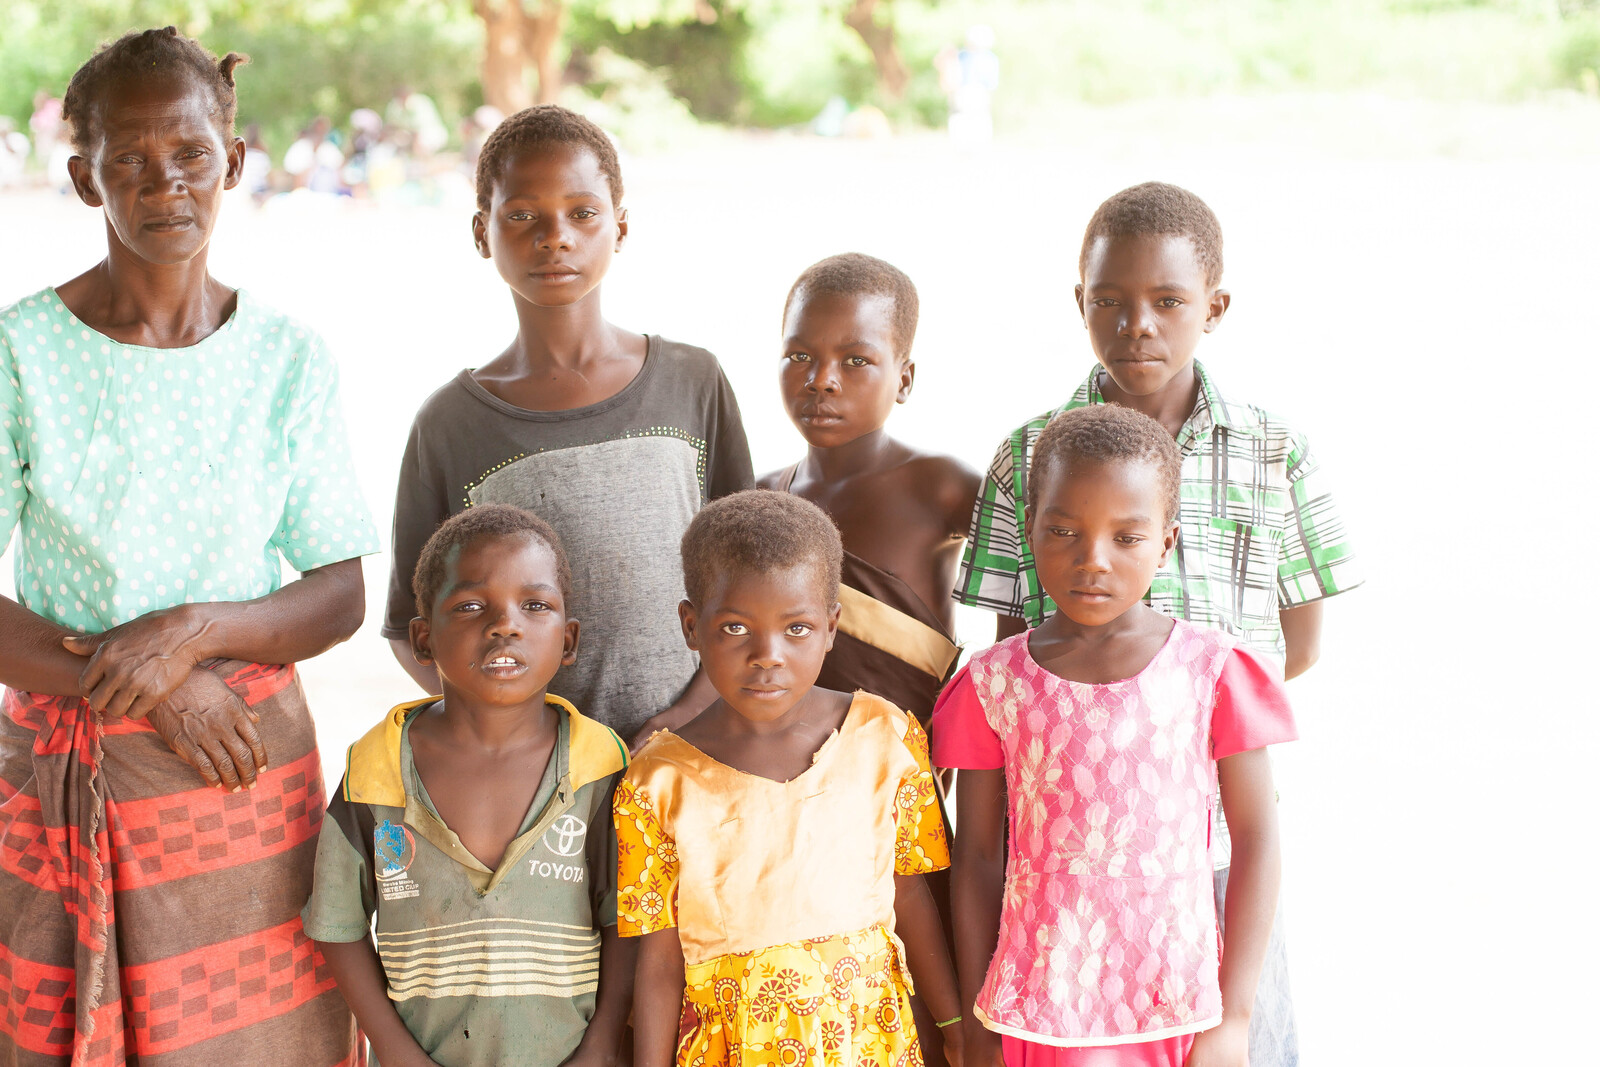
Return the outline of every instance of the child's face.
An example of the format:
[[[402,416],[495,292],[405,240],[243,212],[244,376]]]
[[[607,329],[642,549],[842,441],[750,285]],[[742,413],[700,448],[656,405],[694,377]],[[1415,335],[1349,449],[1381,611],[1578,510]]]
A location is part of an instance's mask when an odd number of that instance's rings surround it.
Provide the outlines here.
[[[817,567],[809,562],[785,569],[768,573],[737,569],[717,575],[700,606],[685,600],[680,605],[680,617],[688,646],[700,654],[703,669],[725,703],[745,718],[762,723],[776,720],[793,708],[812,688],[834,639],[841,607],[825,600]]]
[[[103,100],[91,104],[98,116],[88,157],[74,156],[68,165],[77,194],[88,206],[102,207],[115,240],[146,262],[164,264],[186,263],[206,247],[214,228],[224,191],[236,185],[243,172],[243,141],[220,132],[211,114],[216,102],[208,89],[189,77],[126,79],[106,89]]]
[[[500,706],[542,700],[547,685],[560,666],[574,662],[578,635],[578,621],[567,619],[553,551],[531,535],[479,536],[452,550],[446,558],[444,579],[427,618],[415,618],[410,625],[413,651],[420,663],[434,663],[443,683],[447,700],[464,698],[482,704]]]
[[[474,213],[473,236],[480,255],[494,261],[498,273],[518,297],[538,307],[561,307],[576,304],[599,286],[628,231],[626,211],[613,205],[608,181],[593,152],[585,147],[564,144],[536,145],[510,157],[494,184],[489,210]]]
[[[1191,365],[1200,338],[1218,325],[1231,300],[1227,291],[1210,287],[1191,240],[1187,236],[1152,235],[1096,239],[1086,260],[1083,282],[1075,288],[1076,298],[1097,359],[1121,390],[1136,397],[1157,393]]]
[[[894,301],[889,296],[824,293],[809,297],[803,294],[791,306],[785,321],[780,387],[788,415],[811,446],[820,448],[842,445],[882,427],[895,406],[910,396],[915,364],[897,354],[893,329]]]
[[[1071,460],[1049,467],[1027,516],[1027,533],[1040,582],[1062,613],[1081,626],[1098,626],[1113,621],[1142,599],[1176,543],[1179,527],[1165,519],[1166,503],[1158,471],[1150,463]]]

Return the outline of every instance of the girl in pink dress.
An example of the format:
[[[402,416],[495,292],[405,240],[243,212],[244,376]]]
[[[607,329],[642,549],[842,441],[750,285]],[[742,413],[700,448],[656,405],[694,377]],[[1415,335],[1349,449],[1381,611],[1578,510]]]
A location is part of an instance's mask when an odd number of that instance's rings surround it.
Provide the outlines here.
[[[987,648],[950,682],[933,714],[933,762],[960,770],[952,886],[968,1067],[1104,1067],[1134,1065],[1246,1067],[1249,1017],[1278,892],[1279,860],[1274,794],[1265,745],[1295,738],[1295,727],[1276,668],[1222,633],[1167,618],[1141,603],[1152,578],[1177,543],[1180,459],[1172,437],[1157,421],[1127,409],[1104,405],[1071,410],[1054,420],[1036,442],[1030,475],[1027,537],[1042,584],[1057,607],[1043,625]],[[1235,848],[1225,916],[1215,912],[1209,856],[1211,813],[1219,792]]]

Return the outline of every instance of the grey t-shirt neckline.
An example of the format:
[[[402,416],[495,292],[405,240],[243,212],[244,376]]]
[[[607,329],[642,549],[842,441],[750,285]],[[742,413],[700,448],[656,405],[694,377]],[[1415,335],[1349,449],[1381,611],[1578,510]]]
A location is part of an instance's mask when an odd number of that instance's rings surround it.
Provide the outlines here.
[[[646,389],[660,362],[659,356],[661,341],[659,335],[646,334],[647,348],[643,364],[630,382],[613,395],[593,404],[575,408],[554,410],[532,410],[513,405],[492,393],[474,377],[474,368],[462,368],[455,380],[476,399],[504,415],[536,422],[560,422],[593,417],[630,401],[634,395]]]

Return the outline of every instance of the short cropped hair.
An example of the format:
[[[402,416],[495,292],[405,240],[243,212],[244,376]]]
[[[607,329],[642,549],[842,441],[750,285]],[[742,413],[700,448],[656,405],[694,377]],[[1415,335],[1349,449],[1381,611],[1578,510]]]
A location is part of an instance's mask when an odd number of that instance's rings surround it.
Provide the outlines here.
[[[210,113],[224,138],[232,137],[237,108],[234,69],[249,60],[246,55],[230,52],[219,59],[198,42],[179,33],[173,25],[162,28],[130,32],[113,42],[102,46],[71,78],[62,102],[62,118],[69,124],[73,149],[80,157],[92,150],[99,116],[98,107],[105,101],[108,89],[128,77],[168,79],[187,76],[211,93],[213,104]]]
[[[451,551],[480,538],[527,537],[545,545],[554,555],[558,587],[565,602],[571,598],[571,575],[569,562],[558,535],[543,519],[525,509],[503,504],[485,504],[470,507],[443,522],[425,544],[419,555],[412,582],[418,617],[429,618],[445,577],[446,563]]]
[[[736,572],[770,573],[803,564],[813,567],[826,604],[837,603],[842,563],[842,543],[834,523],[821,508],[799,496],[776,490],[752,489],[725,496],[709,503],[695,516],[680,542],[687,598],[692,604],[702,605],[717,574]]]
[[[508,163],[518,153],[529,149],[561,144],[585,148],[592,152],[609,185],[613,206],[622,204],[623,184],[616,148],[610,138],[598,125],[578,113],[557,105],[545,104],[524,109],[506,118],[489,134],[481,149],[476,170],[476,193],[479,210],[487,211],[491,203],[495,183],[501,178]]]
[[[1207,286],[1215,288],[1220,282],[1223,272],[1223,242],[1220,224],[1215,214],[1200,197],[1178,186],[1160,182],[1147,182],[1120,191],[1102,203],[1091,218],[1086,229],[1080,254],[1080,278],[1084,278],[1090,252],[1096,239],[1144,236],[1181,236],[1191,239],[1199,265],[1205,272]]]
[[[1172,437],[1158,421],[1141,413],[1113,404],[1094,404],[1072,409],[1055,417],[1041,433],[1034,446],[1027,487],[1027,501],[1030,509],[1036,506],[1040,484],[1058,467],[1078,460],[1099,463],[1124,462],[1148,463],[1157,470],[1167,523],[1176,521],[1179,513],[1182,458]]]
[[[897,356],[902,359],[909,358],[919,319],[919,299],[915,286],[905,273],[884,260],[858,253],[845,253],[826,258],[806,268],[794,283],[785,301],[783,315],[785,321],[796,299],[826,294],[887,296],[892,302],[892,333]]]

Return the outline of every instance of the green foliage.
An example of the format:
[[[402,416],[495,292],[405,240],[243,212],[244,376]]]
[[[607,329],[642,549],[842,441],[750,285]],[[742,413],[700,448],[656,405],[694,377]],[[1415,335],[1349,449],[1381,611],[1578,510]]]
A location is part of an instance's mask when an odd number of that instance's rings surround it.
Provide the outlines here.
[[[1078,0],[882,0],[879,17],[893,20],[911,81],[903,101],[884,100],[868,49],[842,21],[849,0],[570,0],[567,45],[591,82],[585,99],[648,137],[652,120],[675,130],[690,112],[698,120],[761,126],[807,123],[832,98],[883,108],[897,125],[939,124],[946,109],[933,61],[976,23],[994,28],[1003,81],[994,105],[1001,130],[1050,124],[1071,105],[1216,94],[1355,91],[1441,99],[1511,99],[1559,88],[1600,92],[1600,0]],[[240,72],[241,122],[261,121],[276,152],[317,112],[342,123],[356,106],[381,108],[401,81],[431,95],[448,121],[481,102],[477,68],[484,34],[468,0],[4,0],[5,32],[0,35],[0,112],[25,123],[36,88],[60,93],[73,70],[101,43],[131,28],[175,24],[218,51],[247,51],[254,63]]]
[[[320,112],[343,124],[352,109],[368,105],[381,111],[399,83],[430,94],[447,117],[482,102],[477,77],[482,28],[464,5],[442,0],[29,0],[8,0],[8,30],[0,39],[0,111],[26,122],[34,92],[41,87],[59,96],[75,70],[102,44],[129,30],[174,24],[219,54],[232,50],[249,54],[252,62],[239,70],[240,125],[260,121],[273,153],[282,153],[299,128]]]

